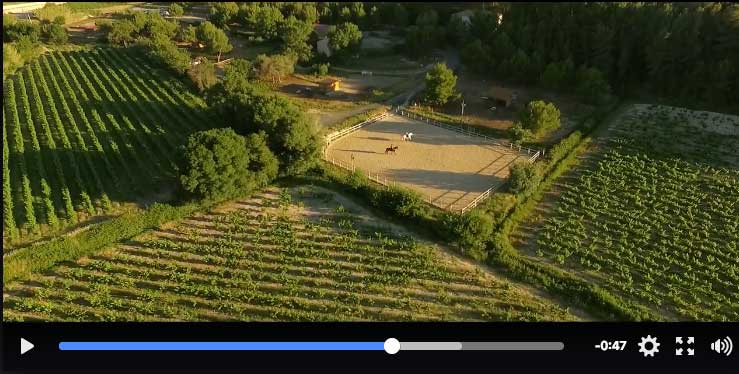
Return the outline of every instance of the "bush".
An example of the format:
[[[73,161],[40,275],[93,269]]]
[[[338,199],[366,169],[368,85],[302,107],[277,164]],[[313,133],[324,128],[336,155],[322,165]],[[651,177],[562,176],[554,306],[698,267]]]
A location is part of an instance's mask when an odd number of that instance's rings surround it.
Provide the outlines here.
[[[13,74],[18,68],[22,66],[23,62],[21,56],[13,44],[7,44],[3,43],[3,77]]]
[[[329,72],[330,64],[328,63],[324,63],[322,64],[318,64],[314,65],[315,75],[321,77],[327,76]]]
[[[386,188],[377,190],[372,193],[370,199],[372,205],[379,208],[392,213],[400,217],[413,219],[420,218],[427,216],[427,208],[420,194],[404,188],[395,186],[391,186]]]
[[[206,96],[209,106],[222,118],[241,134],[249,134],[261,131],[267,133],[267,143],[280,162],[280,171],[282,175],[296,175],[304,172],[316,165],[320,152],[320,141],[318,129],[314,127],[300,110],[284,97],[273,94],[264,88],[250,82],[235,74],[233,79],[225,80],[212,88]]]
[[[533,191],[539,184],[541,180],[541,174],[538,165],[525,161],[516,163],[510,168],[509,187],[510,191],[518,195],[526,195]]]
[[[509,128],[508,133],[511,140],[514,144],[520,144],[527,141],[531,140],[534,136],[530,130],[523,127],[520,122],[516,122]]]
[[[199,63],[199,64],[191,66],[187,71],[188,76],[198,90],[202,92],[211,87],[217,83],[217,78],[215,72],[215,67],[212,62],[205,60]]]
[[[239,135],[229,128],[220,128],[195,133],[189,136],[187,143],[184,147],[179,169],[182,187],[191,194],[207,201],[219,201],[237,196],[264,186],[277,176],[277,161],[267,147],[264,134],[253,134],[246,138]]]
[[[143,43],[143,45],[148,47],[148,54],[152,59],[169,68],[179,74],[183,74],[191,65],[191,61],[189,53],[185,50],[179,48],[173,43],[167,39],[158,39]]]
[[[549,103],[539,100],[529,102],[524,110],[520,113],[520,121],[523,128],[529,129],[535,136],[539,136],[550,131],[558,129],[560,126],[560,111],[551,103]]]
[[[48,25],[47,30],[47,37],[50,43],[59,45],[66,44],[68,40],[68,34],[66,29],[59,24],[53,23]]]
[[[487,243],[490,239],[493,232],[493,221],[491,217],[482,211],[473,210],[464,214],[460,215],[452,213],[446,213],[442,220],[447,235],[447,239],[453,242],[460,248],[462,252],[476,259],[481,261],[486,259],[487,255],[486,249]]]

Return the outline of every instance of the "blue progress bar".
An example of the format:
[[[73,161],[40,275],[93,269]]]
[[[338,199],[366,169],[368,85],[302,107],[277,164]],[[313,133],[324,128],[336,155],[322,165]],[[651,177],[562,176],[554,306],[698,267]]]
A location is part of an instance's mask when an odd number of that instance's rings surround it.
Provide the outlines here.
[[[384,342],[59,342],[59,349],[63,351],[384,351]]]

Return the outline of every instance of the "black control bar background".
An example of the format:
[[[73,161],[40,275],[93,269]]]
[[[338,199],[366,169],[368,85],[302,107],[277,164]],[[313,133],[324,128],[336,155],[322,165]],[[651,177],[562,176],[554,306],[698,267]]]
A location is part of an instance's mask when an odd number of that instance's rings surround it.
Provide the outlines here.
[[[145,370],[150,371],[196,372],[239,371],[263,372],[276,368],[302,370],[318,367],[340,369],[363,368],[390,369],[393,373],[407,369],[453,369],[478,368],[483,369],[568,368],[655,369],[658,373],[668,369],[672,372],[739,372],[739,323],[435,323],[119,323],[11,323],[2,323],[3,353],[3,372],[92,372]],[[59,341],[383,341],[392,337],[402,341],[563,341],[565,346],[564,351],[536,352],[493,351],[449,351],[435,352],[401,351],[394,355],[379,351],[355,352],[277,352],[271,351],[187,352],[63,352],[58,350]],[[636,344],[648,335],[659,338],[659,352],[653,357],[644,357]],[[734,340],[734,352],[728,357],[710,350],[710,343],[728,335]],[[695,356],[675,356],[675,336],[695,337],[695,343],[688,346],[684,340],[682,347],[695,349]],[[604,352],[594,347],[601,341],[629,341],[624,351],[609,350]],[[36,346],[24,355],[20,356],[20,337],[30,341]]]

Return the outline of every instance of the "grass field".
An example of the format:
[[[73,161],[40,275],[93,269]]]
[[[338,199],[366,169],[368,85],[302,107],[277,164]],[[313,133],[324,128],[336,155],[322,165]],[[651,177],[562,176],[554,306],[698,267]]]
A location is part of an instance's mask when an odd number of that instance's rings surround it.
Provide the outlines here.
[[[4,175],[3,196],[4,213],[3,240],[4,244],[21,242],[42,234],[49,234],[92,217],[114,213],[123,203],[148,204],[172,188],[175,150],[191,132],[207,128],[211,123],[205,115],[203,101],[163,70],[150,66],[142,59],[118,49],[96,49],[91,51],[53,52],[28,65],[4,83],[3,126]]]
[[[289,321],[362,320],[571,320],[576,318],[568,312],[516,285],[499,279],[437,248],[427,246],[377,219],[342,196],[321,188],[306,186],[290,189],[270,189],[252,198],[228,203],[210,212],[197,215],[120,244],[106,252],[71,263],[65,263],[28,280],[4,285],[3,320],[151,321],[166,320],[219,321],[282,320]]]
[[[517,247],[536,257],[582,275],[615,294],[649,308],[671,320],[735,320],[739,319],[739,191],[739,158],[739,117],[667,107],[637,105],[614,122],[605,136],[585,158],[581,166],[559,183],[539,208],[539,213],[517,233]]]

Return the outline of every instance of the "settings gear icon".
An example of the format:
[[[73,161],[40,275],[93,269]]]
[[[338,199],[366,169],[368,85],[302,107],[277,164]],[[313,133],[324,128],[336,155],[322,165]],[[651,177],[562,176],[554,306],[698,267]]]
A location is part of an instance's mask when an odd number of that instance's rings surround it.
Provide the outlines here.
[[[652,337],[649,335],[645,338],[641,336],[641,342],[637,344],[640,347],[639,352],[643,353],[644,357],[651,356],[649,357],[654,357],[654,354],[659,352],[658,348],[661,344],[657,342],[657,337]]]

